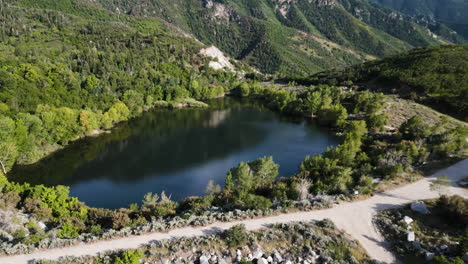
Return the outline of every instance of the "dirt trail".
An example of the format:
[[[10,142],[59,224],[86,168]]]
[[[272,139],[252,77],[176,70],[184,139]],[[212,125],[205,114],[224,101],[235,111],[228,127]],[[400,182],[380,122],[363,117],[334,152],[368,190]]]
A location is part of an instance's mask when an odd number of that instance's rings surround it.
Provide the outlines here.
[[[372,222],[373,217],[378,211],[397,207],[412,201],[438,197],[437,193],[430,191],[429,185],[437,176],[447,175],[454,183],[459,180],[468,177],[468,158],[462,161],[431,176],[414,183],[389,191],[379,194],[367,200],[349,203],[342,203],[332,208],[317,211],[292,213],[258,219],[246,220],[226,223],[220,222],[214,223],[208,226],[196,228],[190,227],[176,229],[166,233],[152,233],[144,235],[121,238],[89,244],[80,244],[73,247],[40,251],[29,254],[4,257],[0,257],[0,263],[17,264],[22,264],[34,259],[57,259],[63,256],[95,255],[100,252],[112,250],[137,248],[154,240],[168,239],[186,236],[199,236],[215,232],[219,232],[232,226],[241,223],[245,224],[248,230],[254,230],[276,223],[295,221],[320,220],[328,217],[335,223],[337,227],[344,230],[361,243],[370,256],[381,263],[396,263],[396,259],[388,249],[388,245],[376,229]],[[457,194],[468,198],[468,190],[453,186],[447,191],[451,194]]]

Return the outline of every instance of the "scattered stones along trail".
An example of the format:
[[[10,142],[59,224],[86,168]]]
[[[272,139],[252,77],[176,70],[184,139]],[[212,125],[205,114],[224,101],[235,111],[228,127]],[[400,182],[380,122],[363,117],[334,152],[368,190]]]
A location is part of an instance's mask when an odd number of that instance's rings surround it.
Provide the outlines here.
[[[414,183],[376,195],[369,199],[357,202],[343,203],[332,208],[317,211],[292,213],[262,218],[225,223],[219,222],[200,228],[189,227],[172,230],[167,233],[152,233],[144,235],[127,237],[106,241],[102,241],[91,244],[81,244],[71,247],[38,251],[30,254],[0,257],[0,263],[17,264],[22,264],[34,259],[46,259],[55,260],[63,256],[95,255],[100,252],[112,250],[136,248],[155,240],[168,239],[186,236],[200,236],[221,231],[239,223],[245,224],[248,230],[258,229],[276,223],[295,221],[301,221],[320,220],[328,217],[335,223],[337,227],[349,233],[353,238],[358,240],[372,258],[382,263],[396,263],[396,259],[388,249],[388,245],[373,224],[373,217],[378,211],[398,207],[411,201],[435,198],[439,195],[429,189],[430,184],[436,177],[446,175],[454,183],[459,180],[468,177],[468,158],[431,176]],[[468,199],[468,190],[453,185],[448,190],[448,194],[458,194]]]

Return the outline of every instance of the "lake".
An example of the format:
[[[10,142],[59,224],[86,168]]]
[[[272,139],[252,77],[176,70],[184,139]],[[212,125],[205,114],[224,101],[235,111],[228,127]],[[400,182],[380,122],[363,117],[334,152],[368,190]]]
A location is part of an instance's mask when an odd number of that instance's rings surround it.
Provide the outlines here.
[[[232,98],[209,100],[210,109],[154,110],[120,125],[108,134],[76,141],[35,164],[16,166],[9,176],[12,181],[51,186],[60,184],[70,186],[70,194],[77,197],[88,205],[96,207],[111,208],[125,207],[132,203],[140,203],[146,192],[160,193],[164,191],[175,200],[180,200],[188,196],[203,195],[209,179],[223,185],[227,171],[242,161],[250,161],[263,156],[273,156],[274,161],[280,165],[280,176],[290,176],[296,173],[299,165],[306,155],[320,154],[329,146],[336,146],[340,140],[309,120],[289,117],[270,111],[260,101]]]

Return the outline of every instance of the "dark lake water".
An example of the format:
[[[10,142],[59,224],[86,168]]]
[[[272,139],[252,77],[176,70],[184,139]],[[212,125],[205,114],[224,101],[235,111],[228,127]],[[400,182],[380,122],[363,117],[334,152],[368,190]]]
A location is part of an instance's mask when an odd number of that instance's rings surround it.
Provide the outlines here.
[[[180,200],[188,196],[202,195],[209,180],[213,180],[222,185],[227,171],[242,161],[249,161],[261,157],[271,155],[280,166],[280,176],[290,176],[297,172],[300,163],[306,155],[322,153],[327,147],[338,144],[338,139],[307,120],[282,116],[269,110],[256,101],[227,98],[209,101],[210,109],[155,110],[121,125],[108,134],[95,138],[85,139],[74,142],[66,148],[35,164],[26,166],[16,166],[10,175],[11,180],[51,186],[61,184],[70,186],[70,193],[91,206],[109,208],[125,207],[132,203],[139,203],[147,192],[171,194],[174,200]]]

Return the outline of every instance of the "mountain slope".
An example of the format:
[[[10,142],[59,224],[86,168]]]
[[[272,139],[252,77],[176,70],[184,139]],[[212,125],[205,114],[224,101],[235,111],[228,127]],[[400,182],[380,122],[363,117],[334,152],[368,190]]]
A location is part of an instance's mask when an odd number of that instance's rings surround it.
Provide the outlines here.
[[[416,49],[409,52],[380,60],[366,63],[341,70],[326,71],[299,81],[308,84],[324,83],[350,85],[354,83],[362,85],[372,89],[377,89],[389,93],[397,93],[401,95],[435,107],[440,111],[451,114],[466,120],[468,113],[468,45],[447,45],[443,46]]]
[[[427,23],[430,28],[440,32],[448,27],[452,30],[454,30],[468,40],[468,1],[464,0],[372,0],[372,1],[401,12],[415,18],[423,23]],[[448,32],[450,34],[454,33]]]
[[[72,1],[44,1],[7,2],[0,7],[0,88],[0,160],[8,172],[14,163],[32,163],[53,151],[80,137],[97,134],[103,129],[110,129],[113,125],[139,115],[143,111],[160,105],[196,104],[190,98],[204,99],[218,96],[239,83],[236,74],[210,68],[210,59],[200,55],[200,50],[204,47],[201,43],[174,33],[158,18],[143,19],[114,13]]]
[[[370,3],[366,0],[294,0],[290,1],[280,0],[170,0],[145,1],[141,0],[76,0],[92,6],[102,8],[118,14],[126,14],[138,17],[159,17],[192,35],[205,44],[213,44],[237,59],[245,61],[266,73],[279,73],[284,75],[299,74],[308,74],[322,70],[350,65],[376,57],[382,57],[417,47],[439,44],[446,41],[435,36],[425,28],[416,24],[408,17]],[[36,1],[29,1],[33,6]]]

